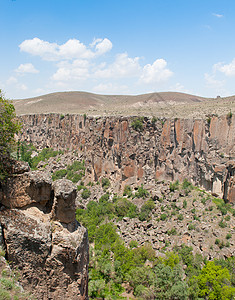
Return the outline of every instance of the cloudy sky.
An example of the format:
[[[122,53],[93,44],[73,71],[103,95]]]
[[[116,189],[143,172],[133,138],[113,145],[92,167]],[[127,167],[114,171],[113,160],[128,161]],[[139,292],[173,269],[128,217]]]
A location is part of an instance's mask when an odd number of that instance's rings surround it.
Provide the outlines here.
[[[214,97],[218,95],[226,96],[235,94],[235,0],[94,0],[0,0],[0,9],[1,13],[0,24],[0,87],[8,98],[25,98],[58,91],[85,91],[103,94],[138,94],[156,91],[179,91],[203,96]]]

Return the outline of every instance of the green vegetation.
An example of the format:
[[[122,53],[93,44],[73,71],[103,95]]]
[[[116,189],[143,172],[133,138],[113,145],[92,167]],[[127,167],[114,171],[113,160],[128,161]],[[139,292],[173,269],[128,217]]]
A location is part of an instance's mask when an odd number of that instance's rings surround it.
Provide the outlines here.
[[[59,154],[61,154],[64,152],[60,151],[55,151],[51,148],[44,148],[38,155],[32,158],[32,160],[31,165],[32,169],[36,169],[39,162],[48,160],[51,157],[55,157]]]
[[[9,166],[10,152],[14,151],[15,144],[15,140],[14,136],[19,132],[21,127],[18,121],[15,120],[15,109],[13,105],[6,99],[5,99],[3,94],[1,90],[0,91],[0,153],[1,151],[0,160],[0,180],[2,180],[8,175],[10,164]]]
[[[124,187],[123,196],[127,196],[128,198],[132,196],[132,191],[130,186],[127,185]]]
[[[142,198],[144,199],[148,197],[149,197],[150,194],[149,193],[146,189],[143,188],[143,183],[139,188],[138,186],[138,190],[135,194],[134,197],[138,198]]]
[[[54,157],[55,157],[60,154],[63,154],[63,151],[56,151],[51,148],[45,148],[35,156],[33,158],[32,155],[33,151],[36,151],[36,147],[31,144],[27,144],[26,142],[18,142],[17,147],[17,159],[19,160],[28,162],[31,168],[33,169],[37,169],[37,166],[39,162],[43,161],[43,162],[48,160],[49,158]]]
[[[170,184],[170,191],[173,192],[174,192],[174,191],[179,189],[179,181],[178,180],[173,183],[172,181]]]
[[[66,169],[61,169],[56,171],[52,174],[52,178],[54,181],[59,179],[66,178],[74,183],[76,183],[84,177],[85,173],[85,165],[84,161],[82,162],[78,161],[74,161],[71,165],[68,165]]]
[[[149,220],[151,215],[152,210],[155,208],[155,204],[153,200],[151,199],[150,199],[144,203],[141,208],[140,214],[139,215],[139,219],[142,221]]]
[[[23,292],[18,284],[19,276],[17,272],[13,271],[8,267],[7,262],[5,262],[6,269],[5,267],[4,269],[4,264],[2,261],[1,264],[0,285],[0,299],[3,300],[8,300],[15,299],[13,300],[28,299],[34,299],[27,293]],[[4,252],[0,246],[0,256],[5,256]]]
[[[124,244],[117,232],[117,228],[110,221],[114,219],[119,219],[126,216],[133,217],[141,216],[145,211],[147,217],[155,207],[154,201],[150,199],[142,206],[139,212],[136,206],[126,198],[115,196],[110,200],[108,192],[100,198],[98,203],[93,201],[89,202],[86,210],[77,209],[77,220],[87,227],[90,242],[94,243],[94,248],[90,248],[89,287],[89,297],[92,299],[102,298],[109,299],[122,299],[121,295],[124,291],[123,284],[128,282],[133,291],[134,295],[138,299],[229,299],[233,299],[235,291],[234,284],[234,257],[229,263],[223,260],[216,260],[212,262],[208,262],[199,254],[193,255],[192,248],[185,245],[179,247],[175,247],[173,252],[166,252],[164,258],[160,257],[155,257],[155,253],[150,244],[138,245],[138,241],[132,240],[128,246]],[[226,246],[223,241],[217,240],[215,242],[221,249]],[[173,228],[167,231],[169,235],[177,235],[176,229]],[[162,214],[160,220],[166,220],[168,214]],[[195,225],[189,224],[190,230],[195,229]],[[169,243],[166,240],[165,245]]]
[[[131,126],[134,130],[139,131],[143,131],[143,127],[144,117],[138,117],[140,118],[136,118],[132,121]]]
[[[105,192],[109,187],[110,185],[110,182],[108,178],[102,178],[102,182],[100,183],[102,183],[102,187]]]
[[[91,194],[90,190],[89,190],[86,188],[84,188],[82,193],[81,194],[81,195],[83,199],[88,199],[89,198]]]

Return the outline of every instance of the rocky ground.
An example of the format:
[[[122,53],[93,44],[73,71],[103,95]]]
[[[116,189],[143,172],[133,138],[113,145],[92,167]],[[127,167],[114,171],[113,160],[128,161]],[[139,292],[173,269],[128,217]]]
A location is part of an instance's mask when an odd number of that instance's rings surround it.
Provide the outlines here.
[[[233,206],[222,206],[223,200],[215,197],[203,190],[199,188],[191,186],[185,188],[182,184],[173,183],[168,181],[156,181],[154,187],[143,186],[150,193],[149,197],[144,198],[130,197],[124,196],[139,208],[150,198],[154,199],[155,207],[152,211],[150,220],[146,221],[141,221],[137,218],[132,219],[125,217],[119,220],[113,220],[117,227],[117,230],[127,245],[132,241],[136,241],[140,246],[147,242],[151,244],[157,255],[159,255],[166,250],[170,251],[176,246],[183,244],[193,247],[193,252],[201,254],[209,259],[232,256],[235,252],[235,233],[234,222],[235,216]],[[85,209],[88,202],[92,200],[98,201],[101,196],[108,192],[110,195],[110,202],[116,194],[111,187],[115,186],[115,182],[110,181],[110,185],[105,192],[101,182],[91,182],[89,177],[84,176],[77,184],[79,190],[76,200],[76,206]],[[84,155],[80,155],[73,153],[68,153],[59,155],[39,164],[40,168],[52,173],[65,168],[77,160],[82,161]],[[82,194],[84,189],[89,190],[89,195],[85,200]],[[137,188],[132,187],[132,195],[136,194]],[[123,194],[119,193],[120,197]]]

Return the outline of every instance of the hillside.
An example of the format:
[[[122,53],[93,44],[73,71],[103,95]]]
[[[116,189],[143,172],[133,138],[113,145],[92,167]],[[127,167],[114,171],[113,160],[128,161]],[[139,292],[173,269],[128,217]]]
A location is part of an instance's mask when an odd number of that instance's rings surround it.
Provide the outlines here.
[[[174,92],[169,92],[153,93],[133,96],[123,95],[101,95],[83,92],[60,92],[39,96],[34,98],[15,100],[13,101],[17,115],[30,114],[51,113],[72,114],[76,113],[80,114],[97,115],[127,116],[132,115],[138,115],[176,118],[184,117],[201,118],[209,114],[222,115],[228,113],[230,110],[235,113],[235,96],[223,98],[217,97],[216,99],[199,97],[194,95]]]

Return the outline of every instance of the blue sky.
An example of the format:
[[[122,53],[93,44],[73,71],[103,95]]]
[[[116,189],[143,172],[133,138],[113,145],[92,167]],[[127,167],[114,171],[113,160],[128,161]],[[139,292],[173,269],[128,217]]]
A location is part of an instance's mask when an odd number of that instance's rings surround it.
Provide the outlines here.
[[[209,97],[235,95],[235,0],[229,0],[95,0],[0,0],[0,9],[1,13],[0,24],[0,87],[8,98],[25,98],[58,91],[68,91],[72,90],[93,92],[103,94],[138,94],[150,92],[171,91],[179,91]]]

